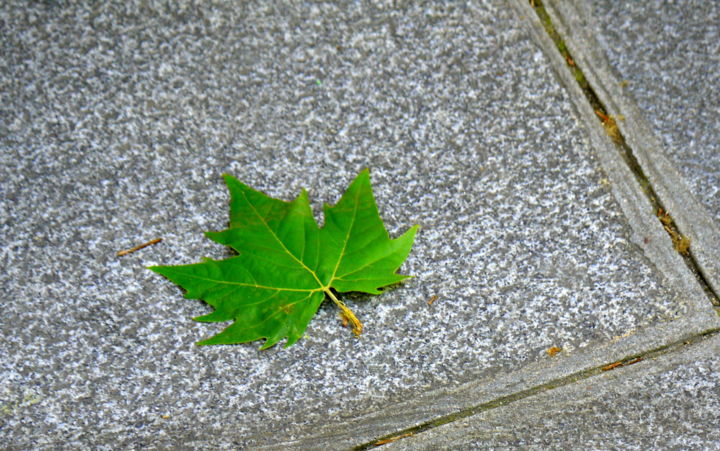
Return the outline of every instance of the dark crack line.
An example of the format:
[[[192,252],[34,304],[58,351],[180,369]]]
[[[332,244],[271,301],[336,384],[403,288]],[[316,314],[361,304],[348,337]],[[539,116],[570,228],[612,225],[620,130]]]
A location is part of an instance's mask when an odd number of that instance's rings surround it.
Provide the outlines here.
[[[575,61],[559,33],[555,28],[549,15],[543,5],[542,0],[530,0],[531,5],[536,13],[546,32],[564,59],[567,67],[572,73],[583,93],[616,146],[621,156],[634,175],[637,182],[652,205],[656,215],[673,242],[675,251],[683,258],[686,265],[702,288],[712,305],[720,307],[720,296],[707,281],[699,264],[692,254],[692,243],[687,251],[683,251],[677,247],[678,240],[685,237],[658,195],[645,173],[633,150],[627,143],[621,131],[617,128],[616,119],[609,115],[607,110]]]
[[[683,348],[701,343],[720,333],[720,328],[715,328],[685,339],[661,346],[643,353],[632,354],[618,361],[607,363],[557,379],[538,386],[505,396],[437,418],[419,425],[394,432],[378,438],[370,442],[352,448],[353,451],[362,451],[375,448],[387,443],[398,441],[443,425],[476,415],[554,389],[592,378],[613,370],[648,360],[652,360],[664,355],[682,351]]]

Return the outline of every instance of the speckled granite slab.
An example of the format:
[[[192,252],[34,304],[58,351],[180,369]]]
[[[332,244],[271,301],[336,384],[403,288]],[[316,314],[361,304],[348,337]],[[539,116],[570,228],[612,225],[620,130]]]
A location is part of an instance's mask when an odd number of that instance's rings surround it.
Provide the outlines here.
[[[77,6],[61,1],[17,2],[0,5],[2,31],[0,74],[0,248],[2,299],[0,358],[0,441],[18,448],[64,445],[74,447],[248,447],[290,441],[435,389],[456,387],[479,379],[494,380],[548,360],[547,348],[560,345],[567,355],[581,355],[605,344],[685,317],[699,298],[670,284],[642,251],[642,237],[623,218],[568,98],[546,60],[507,4],[495,1],[446,6],[445,2],[335,5],[324,3],[205,2],[199,7],[189,3],[131,2]],[[220,177],[224,171],[275,197],[290,199],[306,186],[318,216],[322,202],[335,202],[355,174],[369,166],[382,216],[393,236],[415,223],[422,227],[403,271],[417,277],[379,297],[349,296],[345,300],[366,325],[360,340],[341,327],[336,308],[325,304],[298,345],[258,352],[259,344],[198,348],[193,343],[222,328],[189,320],[209,311],[202,302],[185,300],[178,288],[144,268],[149,265],[191,263],[203,256],[219,258],[229,253],[203,237],[202,232],[226,227],[228,198]],[[158,236],[164,242],[119,259],[114,253]],[[383,432],[370,428],[357,442]]]

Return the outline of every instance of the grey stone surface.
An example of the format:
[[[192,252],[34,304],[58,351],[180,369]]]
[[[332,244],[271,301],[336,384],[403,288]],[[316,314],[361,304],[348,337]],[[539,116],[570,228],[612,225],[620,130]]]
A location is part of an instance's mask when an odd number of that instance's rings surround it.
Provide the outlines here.
[[[498,1],[449,6],[442,2],[338,6],[330,4],[188,3],[133,2],[76,6],[52,1],[42,3],[8,2],[0,6],[1,40],[0,229],[3,298],[0,353],[0,440],[20,448],[66,445],[235,447],[266,444],[302,436],[318,425],[341,421],[412,397],[425,390],[511,372],[547,358],[544,350],[553,345],[579,352],[616,337],[683,317],[693,299],[673,288],[644,255],[608,189],[565,91],[551,74],[550,67],[505,3]],[[321,201],[335,201],[357,171],[370,166],[381,213],[393,235],[417,222],[422,227],[404,271],[417,278],[376,298],[347,296],[347,303],[365,323],[366,332],[358,341],[340,327],[334,307],[323,306],[302,341],[290,348],[257,352],[258,344],[197,348],[192,343],[220,329],[188,319],[209,311],[201,302],[182,300],[179,289],[143,268],[151,264],[195,263],[201,256],[221,257],[229,253],[204,239],[201,232],[225,227],[227,197],[219,176],[226,171],[271,195],[288,199],[307,186],[318,215]],[[164,243],[118,259],[116,251],[161,235]]]
[[[720,439],[720,337],[716,337],[676,349],[671,353],[612,370],[571,385],[551,390],[447,424],[387,445],[388,449],[428,450],[443,449],[572,449],[580,446],[584,449],[617,449],[632,450],[655,449],[717,449]]]
[[[720,121],[720,3],[712,1],[691,1],[677,2],[666,0],[653,3],[652,7],[641,3],[601,0],[591,2],[599,42],[618,77],[627,83],[625,89],[636,101],[692,190],[716,219],[720,222],[720,132],[717,125]]]
[[[714,291],[716,305],[720,305],[717,295],[720,291],[720,263],[716,257],[720,252],[720,227],[703,200],[699,200],[691,187],[698,179],[690,174],[681,175],[681,168],[673,154],[677,154],[677,150],[669,149],[663,143],[656,126],[650,125],[656,120],[657,112],[649,112],[637,104],[627,87],[626,82],[613,66],[605,46],[601,42],[603,37],[593,10],[594,5],[584,1],[548,0],[543,3],[552,18],[553,25],[559,32],[574,58],[608,113],[617,117],[617,124],[623,135],[627,145],[653,189],[655,197],[663,208],[671,214],[681,233],[691,238],[690,252],[705,280]],[[703,171],[710,173],[714,171],[715,160],[709,154],[707,159],[697,158],[695,163],[704,167]],[[669,70],[663,77],[676,79],[683,75]],[[683,133],[681,128],[684,123],[672,123],[676,133]],[[702,35],[697,35],[698,41],[694,45],[700,47],[704,45],[701,39]],[[651,208],[657,210],[657,206]]]

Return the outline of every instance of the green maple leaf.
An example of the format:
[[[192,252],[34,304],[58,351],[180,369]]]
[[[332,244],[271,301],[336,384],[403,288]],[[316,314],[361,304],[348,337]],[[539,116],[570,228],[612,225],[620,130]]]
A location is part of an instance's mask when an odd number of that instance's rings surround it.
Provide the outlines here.
[[[287,337],[285,348],[295,343],[302,335],[324,299],[328,297],[341,308],[343,319],[352,323],[355,335],[361,334],[362,325],[335,293],[352,291],[373,294],[381,294],[381,288],[410,277],[396,273],[412,247],[417,225],[411,228],[398,238],[391,240],[378,213],[370,182],[369,172],[366,168],[356,178],[335,206],[324,205],[325,225],[320,229],[313,217],[306,190],[290,203],[272,198],[245,185],[230,175],[224,176],[231,195],[229,228],[220,232],[207,232],[206,236],[216,242],[233,248],[239,255],[222,260],[203,259],[203,263],[175,266],[155,266],[150,269],[166,277],[186,290],[185,298],[203,300],[214,308],[214,312],[194,319],[205,322],[235,321],[219,334],[198,343],[199,345],[243,343],[266,338],[262,350]]]

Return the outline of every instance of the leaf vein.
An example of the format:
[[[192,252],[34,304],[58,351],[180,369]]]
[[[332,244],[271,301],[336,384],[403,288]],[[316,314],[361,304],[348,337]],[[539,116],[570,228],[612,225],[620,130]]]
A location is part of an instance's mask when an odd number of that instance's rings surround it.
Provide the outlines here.
[[[267,223],[257,210],[247,197],[247,195],[243,192],[242,194],[245,200],[250,206],[255,214],[261,221],[261,222],[270,233],[285,251],[288,254],[296,261],[298,262],[300,266],[310,273],[315,279],[319,286],[322,287],[322,284],[315,273],[306,265],[294,255],[289,250],[272,229]]]

